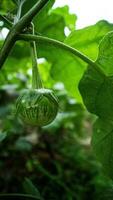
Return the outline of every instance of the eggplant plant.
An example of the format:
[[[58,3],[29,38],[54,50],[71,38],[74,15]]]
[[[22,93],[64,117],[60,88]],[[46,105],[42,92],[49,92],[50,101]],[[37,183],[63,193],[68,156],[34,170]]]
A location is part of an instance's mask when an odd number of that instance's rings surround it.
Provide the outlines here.
[[[93,128],[92,145],[94,152],[99,160],[102,164],[104,172],[113,180],[113,155],[112,157],[113,150],[112,146],[113,138],[113,113],[112,109],[113,105],[113,41],[113,25],[103,20],[92,26],[79,30],[75,30],[75,26],[73,24],[69,25],[69,21],[66,17],[66,15],[62,21],[62,14],[60,8],[51,14],[50,10],[55,1],[53,0],[34,0],[31,2],[28,0],[12,0],[10,3],[13,8],[7,16],[4,12],[0,15],[0,19],[9,30],[8,34],[1,46],[0,53],[0,68],[2,74],[4,68],[8,61],[6,59],[10,58],[12,52],[16,51],[16,45],[21,41],[23,45],[28,44],[31,51],[30,57],[32,60],[32,89],[25,88],[17,99],[15,104],[16,110],[16,115],[26,124],[39,127],[48,125],[56,118],[59,108],[59,102],[54,91],[45,87],[44,86],[43,81],[39,71],[37,60],[39,57],[43,57],[51,63],[51,70],[49,72],[54,80],[63,82],[69,93],[79,102],[84,104],[88,111],[96,116]],[[64,33],[64,28],[66,27],[70,30],[70,34],[67,38]],[[64,22],[65,20],[66,24],[62,31],[60,27]],[[71,15],[70,20],[75,22],[75,18]],[[23,50],[23,54],[19,55],[21,59],[24,57],[24,48]],[[56,24],[52,23],[53,18],[56,19]],[[56,18],[58,13],[60,13],[60,18]],[[3,196],[2,199],[7,199],[7,196]],[[47,32],[43,29],[49,27]],[[63,12],[68,12],[65,8]],[[53,32],[49,29],[55,29]]]

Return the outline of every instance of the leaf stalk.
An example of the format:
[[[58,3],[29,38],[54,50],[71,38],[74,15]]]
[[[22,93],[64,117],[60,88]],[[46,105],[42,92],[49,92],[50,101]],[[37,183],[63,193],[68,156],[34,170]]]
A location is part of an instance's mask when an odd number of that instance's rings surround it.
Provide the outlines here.
[[[46,37],[34,35],[28,34],[21,34],[18,36],[18,40],[20,40],[29,41],[27,42],[32,41],[43,43],[46,45],[47,44],[52,45],[57,47],[61,47],[60,48],[72,53],[75,56],[79,58],[83,61],[89,65],[90,65],[95,68],[95,70],[99,72],[101,74],[105,76],[106,76],[106,75],[102,69],[101,69],[99,65],[98,65],[92,60],[82,53],[76,49],[64,43],[57,40]]]

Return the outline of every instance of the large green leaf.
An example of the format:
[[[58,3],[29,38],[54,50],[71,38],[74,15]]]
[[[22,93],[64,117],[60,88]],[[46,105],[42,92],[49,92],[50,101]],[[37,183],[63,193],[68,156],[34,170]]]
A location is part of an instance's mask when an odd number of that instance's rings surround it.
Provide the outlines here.
[[[52,13],[51,14],[45,17],[39,18],[38,17],[36,18],[37,22],[35,20],[35,23],[36,31],[40,33],[42,35],[52,38],[57,39],[61,41],[63,41],[65,38],[64,30],[65,26],[65,23],[63,17],[59,15]],[[41,18],[41,22],[40,20]]]
[[[110,32],[103,38],[100,44],[99,53],[98,57],[95,63],[99,65],[100,67],[104,69],[105,73],[105,75],[98,70],[92,66],[89,66],[87,70],[84,74],[80,82],[79,87],[84,103],[89,111],[99,116],[99,118],[96,122],[94,128],[94,132],[92,140],[93,147],[96,154],[100,161],[102,162],[104,169],[111,178],[113,178],[113,149],[112,145],[113,141],[113,110],[112,112],[113,104],[113,72],[112,68],[113,58],[113,50],[112,46],[113,36],[113,32]]]
[[[77,16],[74,14],[70,14],[69,11],[69,7],[67,6],[63,6],[65,7],[59,7],[53,10],[52,13],[54,13],[63,17],[65,21],[66,27],[68,27],[70,31],[74,31],[75,29],[75,23],[77,19]]]
[[[35,29],[37,32],[48,37],[49,37],[60,40],[61,41],[63,41],[65,38],[64,30],[66,25],[64,18],[65,17],[59,14],[60,13],[55,13],[53,9],[53,12],[51,8],[55,1],[53,0],[49,2],[34,19]],[[69,13],[68,16],[70,16]]]
[[[35,30],[36,32],[52,38],[58,39],[62,41],[65,39],[64,31],[65,25],[64,18],[60,15],[59,14],[50,12],[53,5],[55,1],[56,0],[50,0],[38,14],[37,12],[37,14],[33,20],[35,26]],[[30,10],[37,2],[37,0],[26,0],[24,4],[23,3],[22,12],[22,16]]]
[[[113,30],[113,24],[111,24],[106,21],[102,20],[91,26],[86,27],[82,29],[73,31],[67,38],[65,41],[66,44],[68,44],[73,47],[76,48],[89,57],[94,60],[97,58],[98,54],[98,48],[100,40],[103,38],[106,33]]]
[[[88,68],[84,74],[81,81],[80,80],[79,88],[83,98],[85,104],[88,110],[93,113],[101,117],[102,118],[106,118],[110,120],[113,120],[113,114],[111,111],[111,107],[113,107],[113,76],[104,75],[92,66],[88,66]],[[104,71],[106,72],[110,62],[111,64],[113,60],[112,51],[112,42],[110,43],[109,41],[107,48],[106,47],[106,41],[110,38],[112,41],[113,37],[113,32],[111,32],[107,34],[101,42],[100,44],[100,48],[99,55],[95,63],[99,65],[102,69],[104,66]],[[109,66],[109,71],[111,75],[112,73],[112,67],[110,68]],[[103,55],[107,54],[106,55],[106,56]],[[108,59],[108,64],[107,62]]]
[[[103,69],[107,75],[113,75],[113,53],[112,55],[113,49],[113,32],[111,32],[106,36],[104,37],[99,46],[99,55],[97,61],[98,65],[99,63],[100,65]]]
[[[44,50],[44,45],[41,44],[40,48],[41,50],[41,55],[42,55],[48,59],[52,64],[51,76],[57,81],[62,81],[65,85],[70,94],[75,97],[79,100],[81,99],[80,95],[78,91],[78,85],[80,78],[81,78],[86,67],[86,63],[83,62],[65,51],[62,50],[54,47],[48,47],[46,46]],[[64,41],[67,44],[79,50],[94,60],[96,59],[98,52],[98,47],[99,43],[103,36],[113,28],[113,24],[109,24],[109,23],[105,21],[101,21],[96,24],[92,26],[79,30],[77,30],[71,33]]]

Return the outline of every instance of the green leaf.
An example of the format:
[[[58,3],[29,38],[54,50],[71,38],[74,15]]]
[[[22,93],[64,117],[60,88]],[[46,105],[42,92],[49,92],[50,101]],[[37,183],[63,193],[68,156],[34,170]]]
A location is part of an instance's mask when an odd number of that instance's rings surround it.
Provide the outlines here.
[[[54,14],[51,14],[45,17],[47,18],[44,18],[44,16],[41,20],[43,19],[42,25],[41,23],[38,19],[38,16],[37,19],[37,23],[35,22],[37,32],[38,32],[42,35],[52,38],[57,39],[61,41],[62,41],[66,38],[65,37],[64,31],[65,25],[64,19],[60,16],[56,14],[52,13]]]
[[[36,33],[39,33],[52,38],[58,39],[62,41],[66,38],[65,37],[64,31],[65,25],[64,18],[60,15],[56,13],[52,13],[51,11],[51,7],[52,7],[55,1],[56,0],[50,0],[39,13],[37,13],[37,14],[33,20],[34,26],[35,24],[35,29]],[[26,0],[22,7],[22,12],[21,17],[31,9],[37,2],[37,0]]]
[[[74,48],[76,48],[89,57],[95,61],[98,55],[98,47],[101,40],[105,35],[108,32],[113,30],[113,24],[111,24],[108,22],[104,20],[102,20],[91,26],[86,27],[82,29],[73,31],[67,38],[65,41],[66,44],[68,44]]]
[[[47,5],[42,8],[42,9],[35,18],[34,21],[35,25],[41,25],[40,26],[40,27],[43,26],[43,22],[45,25],[45,20],[47,23],[47,17],[49,14],[52,7],[55,2],[55,0],[52,0],[50,1],[46,4]],[[36,26],[37,28],[38,30],[38,27]]]
[[[25,181],[23,183],[23,187],[24,191],[26,194],[30,194],[39,198],[40,199],[42,199],[39,191],[38,190],[33,184],[30,179],[26,178],[25,177]]]
[[[69,11],[69,7],[67,6],[63,6],[65,7],[59,7],[53,10],[52,13],[54,13],[58,15],[63,17],[66,25],[66,27],[68,27],[70,31],[74,31],[75,29],[75,23],[77,19],[77,16],[74,14],[70,14]]]
[[[47,58],[52,64],[51,73],[52,78],[57,81],[62,81],[65,85],[66,89],[69,91],[70,95],[74,96],[79,101],[81,101],[81,97],[79,92],[78,90],[78,86],[79,80],[80,80],[87,65],[79,59],[64,51],[58,48],[47,46],[46,45],[45,50],[43,45],[40,46],[42,56]],[[113,25],[105,21],[101,21],[96,24],[92,26],[79,30],[77,30],[71,33],[64,41],[67,44],[79,50],[89,57],[93,59],[94,61],[97,57],[98,53],[98,47],[99,43],[103,36],[113,28]],[[67,75],[68,73],[68,77],[67,79]]]
[[[35,30],[39,33],[45,36],[60,40],[61,41],[63,41],[65,38],[64,30],[65,26],[65,22],[63,16],[59,15],[61,14],[55,13],[53,12],[51,8],[53,5],[55,1],[53,0],[51,0],[41,11],[34,19],[33,21],[35,26]]]
[[[0,131],[0,142],[1,142],[7,137],[7,133],[5,132],[1,133]]]
[[[19,150],[17,151],[21,151],[24,152],[22,151],[26,152],[29,151],[27,152],[31,151],[32,147],[31,143],[28,142],[24,137],[20,137],[16,142],[15,145],[15,149]]]
[[[83,99],[83,101],[87,108],[90,112],[98,115],[98,111],[96,105],[97,105],[96,102],[96,98],[98,98],[99,90],[104,81],[104,79],[103,75],[97,72],[92,66],[88,66],[88,67],[87,71],[84,74],[79,84],[79,89]]]
[[[76,16],[73,14],[71,14],[70,15],[68,6],[66,6],[59,8],[55,9],[51,9],[51,8],[55,1],[53,0],[48,3],[45,8],[43,8],[41,12],[35,17],[34,22],[37,32],[39,32],[44,35],[62,41],[66,38],[65,37],[64,31],[65,27],[67,27],[71,30],[75,30],[75,26]]]
[[[113,122],[109,122],[108,120],[103,120],[99,118],[94,125],[93,132],[92,143],[93,149],[97,157],[100,161],[104,167],[103,169],[106,174],[113,178],[113,144]]]
[[[107,75],[113,75],[113,53],[112,55],[113,49],[113,33],[112,31],[106,35],[102,40],[99,46],[99,54],[98,58],[96,62],[101,66]]]
[[[95,114],[104,119],[104,118],[108,118],[106,119],[113,121],[113,114],[111,110],[111,109],[113,106],[113,100],[112,102],[113,96],[113,76],[105,76],[98,71],[92,66],[88,66],[88,68],[84,74],[79,84],[79,89],[82,95],[84,103],[89,111]],[[104,69],[107,69],[107,66],[109,66],[109,63],[112,62],[113,59],[112,54],[112,49],[110,53],[109,49],[111,49],[112,43],[109,43],[109,45],[107,49],[105,45],[106,44],[106,40],[111,36],[112,39],[113,37],[113,32],[111,32],[107,34],[101,42],[100,45],[101,49],[100,47],[99,55],[95,63],[97,64],[102,68],[104,65]],[[105,52],[109,52],[109,56],[108,63],[107,62],[107,57],[104,57]],[[100,65],[101,61],[103,65],[101,65],[101,67]],[[111,70],[112,73],[112,68],[110,68]],[[104,60],[105,58],[105,62],[103,62]],[[102,50],[103,48],[103,52]],[[104,51],[104,55],[103,53]]]
[[[92,140],[93,147],[94,151],[99,159],[103,165],[104,170],[112,179],[113,177],[113,169],[112,171],[113,165],[113,150],[112,146],[113,140],[113,110],[112,112],[113,104],[113,76],[111,76],[113,71],[112,69],[113,57],[113,50],[112,46],[113,36],[113,32],[110,32],[103,38],[100,44],[98,57],[95,63],[99,65],[102,69],[103,68],[107,75],[103,75],[92,66],[89,66],[82,78],[79,85],[79,89],[83,98],[84,103],[89,111],[97,115],[99,118],[96,122],[94,126],[94,132]],[[106,73],[109,72],[108,74]]]

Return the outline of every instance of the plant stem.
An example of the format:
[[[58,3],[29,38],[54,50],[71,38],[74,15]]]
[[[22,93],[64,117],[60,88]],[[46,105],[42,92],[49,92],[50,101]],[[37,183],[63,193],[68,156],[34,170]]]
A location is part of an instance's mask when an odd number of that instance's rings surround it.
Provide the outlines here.
[[[42,200],[42,199],[32,195],[24,194],[12,193],[14,194],[0,194],[0,198],[3,200],[16,200],[14,199],[19,200],[21,200],[19,199],[24,200]]]
[[[36,45],[35,41],[31,42],[30,41],[31,50],[32,64],[32,88],[34,89],[38,89],[43,87],[41,78],[38,67],[37,58],[37,54]],[[32,23],[32,34],[34,34],[34,26]]]
[[[34,41],[38,42],[43,43],[46,45],[47,44],[55,46],[60,47],[60,48],[72,53],[75,57],[76,56],[85,62],[89,65],[90,65],[95,68],[95,70],[102,74],[102,75],[106,76],[106,75],[102,69],[93,61],[85,55],[76,49],[64,43],[57,40],[46,37],[33,35],[29,34],[20,34],[18,37],[19,40],[30,41]]]
[[[17,14],[14,19],[14,24],[16,24],[19,20],[21,17],[21,15],[22,7],[25,1],[20,1],[20,3],[18,3],[18,9]]]
[[[6,40],[5,40],[0,52],[0,67],[1,69],[3,65],[11,50],[15,43],[17,39],[16,39],[18,34],[21,33],[22,30],[29,25],[35,15],[44,7],[47,2],[49,2],[49,0],[39,0],[24,16],[20,19],[18,23],[14,25],[7,36]]]
[[[11,21],[9,20],[4,16],[0,14],[0,18],[3,22],[7,24],[7,28],[9,28],[10,29],[13,25]]]
[[[76,198],[76,194],[69,189],[71,188],[68,188],[66,184],[61,182],[59,178],[59,177],[53,175],[42,166],[40,162],[39,164],[39,162],[35,160],[33,162],[33,158],[32,160],[32,165],[33,163],[34,167],[37,167],[35,168],[39,171],[45,176],[50,179],[56,184],[57,184],[65,190],[65,192],[69,193],[70,195]]]
[[[51,0],[39,0],[26,14],[22,17],[16,25],[17,27],[18,25],[18,30],[22,30],[24,28],[28,26],[34,17],[45,5],[45,4],[49,2]]]

